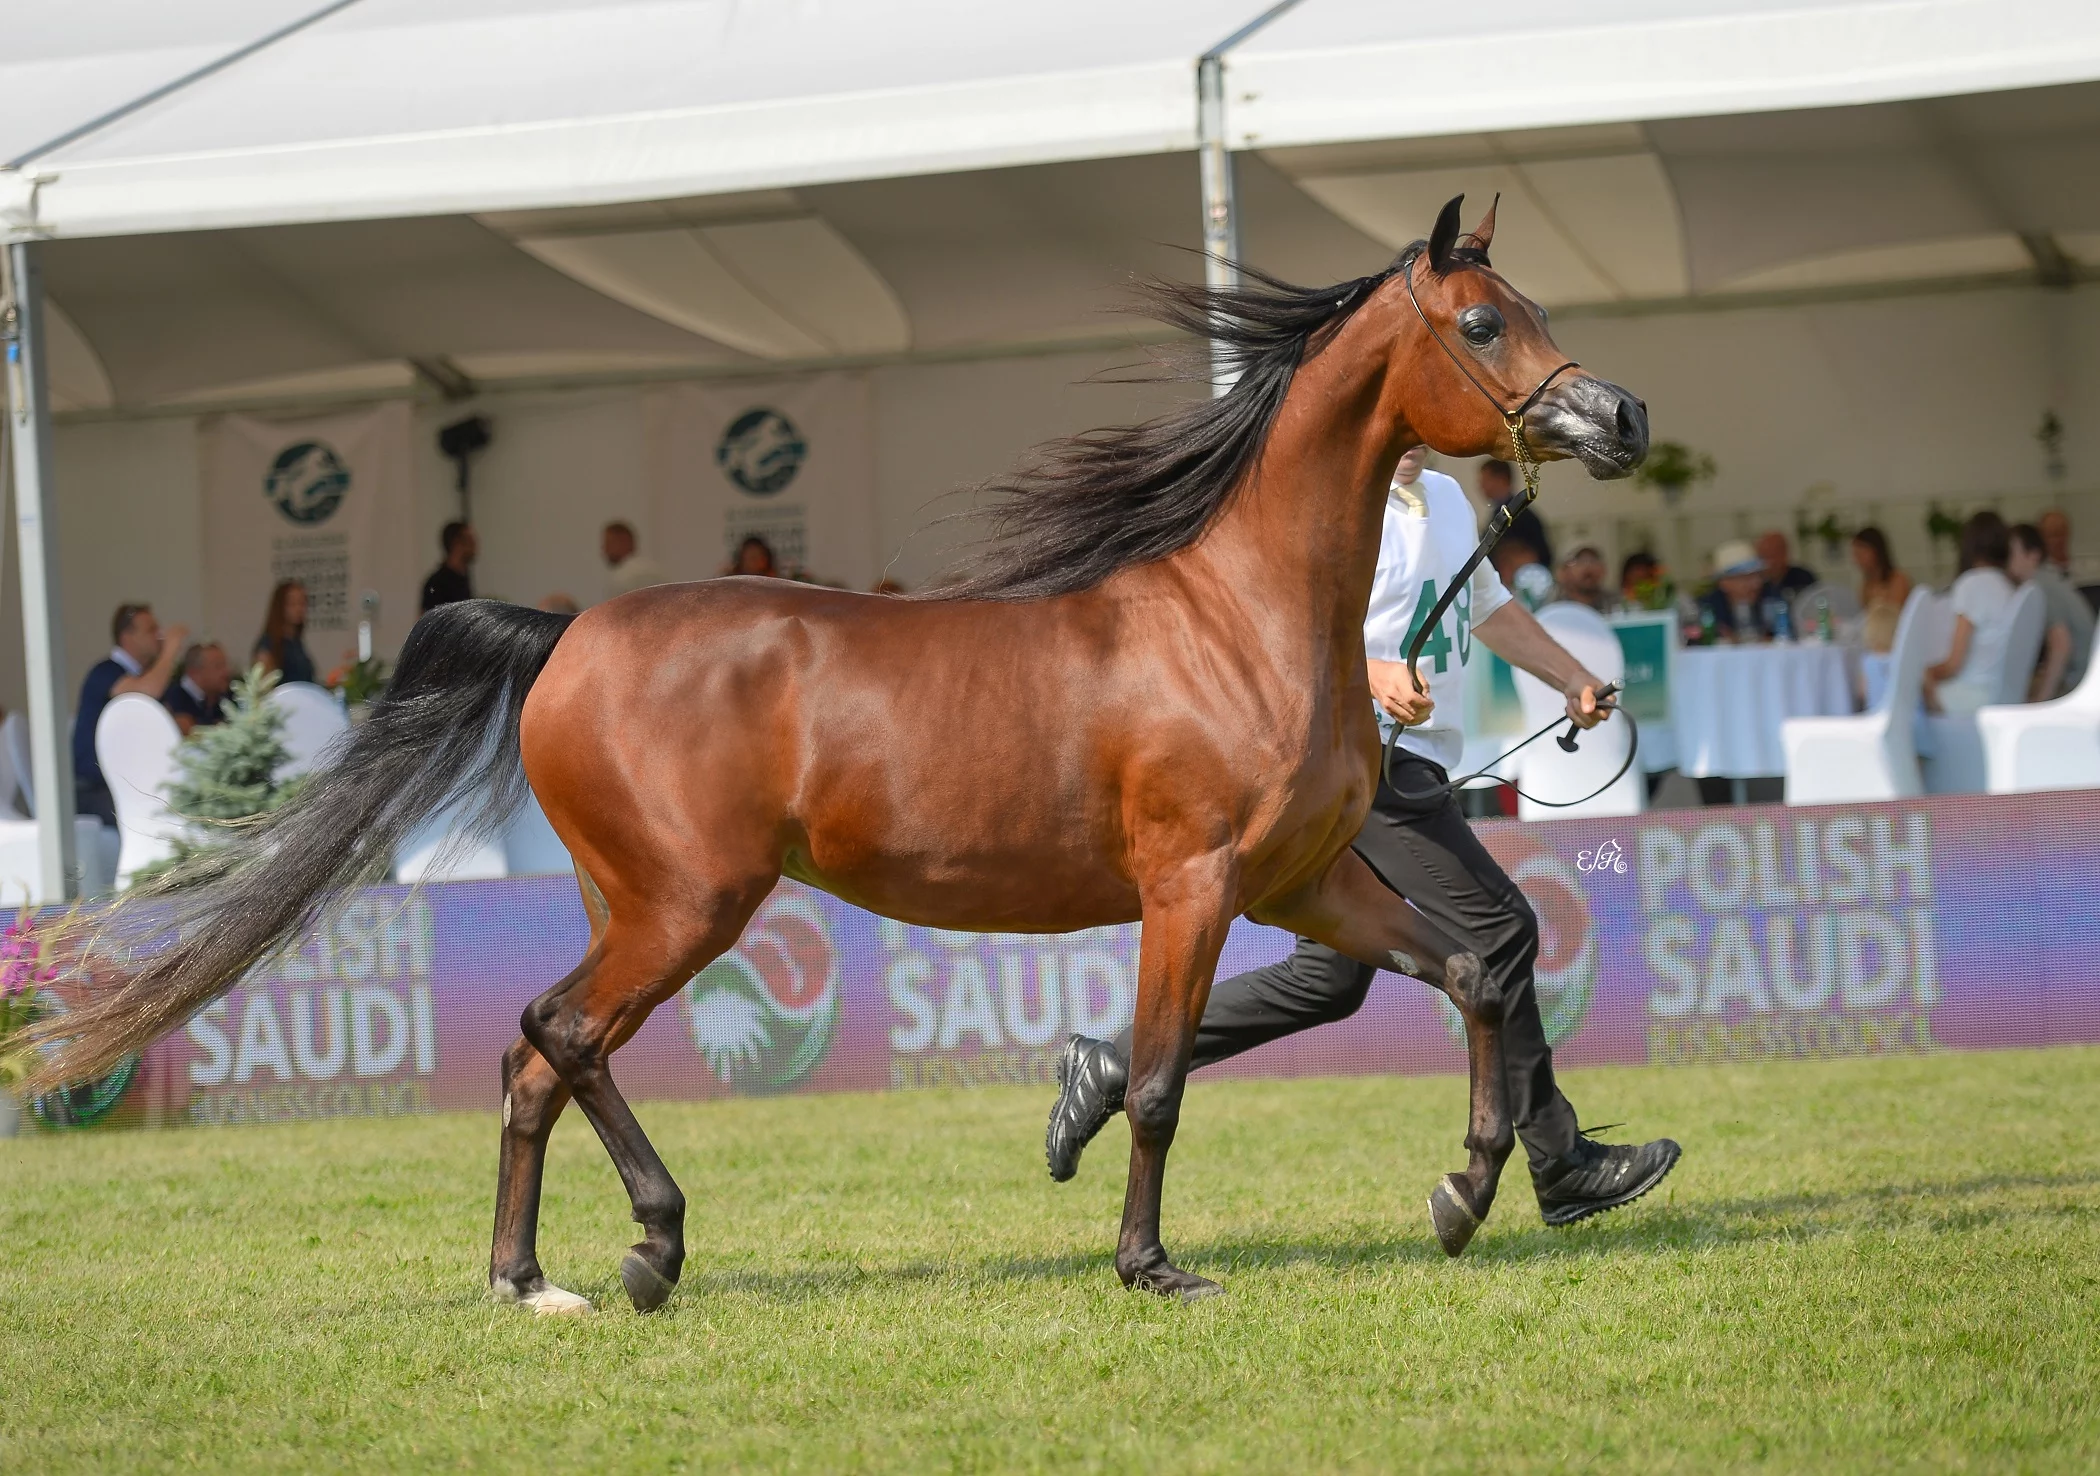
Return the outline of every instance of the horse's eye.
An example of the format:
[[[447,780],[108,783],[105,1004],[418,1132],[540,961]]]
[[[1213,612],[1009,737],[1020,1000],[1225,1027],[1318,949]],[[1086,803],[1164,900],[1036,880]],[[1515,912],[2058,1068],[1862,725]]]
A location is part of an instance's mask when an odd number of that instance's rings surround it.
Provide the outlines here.
[[[1458,317],[1458,328],[1467,343],[1477,348],[1485,347],[1504,333],[1505,323],[1500,311],[1488,304],[1478,304],[1463,311]]]

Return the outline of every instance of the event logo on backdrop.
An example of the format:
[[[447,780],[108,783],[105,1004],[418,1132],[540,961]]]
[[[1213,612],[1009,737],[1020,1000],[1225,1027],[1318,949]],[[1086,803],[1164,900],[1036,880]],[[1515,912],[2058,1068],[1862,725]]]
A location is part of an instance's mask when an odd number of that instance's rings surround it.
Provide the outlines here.
[[[379,649],[394,649],[417,613],[409,406],[396,404],[320,419],[286,423],[233,415],[212,417],[199,426],[206,610],[179,614],[225,645],[239,667],[261,632],[271,591],[278,582],[297,579],[308,591],[307,645],[324,670],[348,647],[363,590],[380,593]]]
[[[2100,832],[2100,791],[2070,794],[1941,798],[1827,809],[1763,808],[1481,826],[1482,839],[1523,887],[1541,922],[1537,996],[1561,1064],[1712,1063],[2100,1041],[2100,873],[2091,864],[2091,835]],[[1066,1034],[1116,1035],[1133,1017],[1141,931],[1133,924],[1068,935],[961,934],[885,921],[797,883],[783,882],[732,952],[699,974],[619,1052],[616,1071],[632,1099],[1047,1082]],[[495,1106],[501,1053],[517,1038],[520,1010],[582,959],[590,933],[571,878],[537,877],[370,890],[299,950],[270,963],[149,1052],[119,1117],[210,1123]],[[1238,1076],[1464,1071],[1465,1057],[1439,993],[1418,981],[1381,976],[1354,1017],[1266,1045],[1206,1074]],[[1288,935],[1241,920],[1227,936],[1220,976],[1276,961],[1292,947]]]
[[[751,921],[737,947],[708,966],[687,985],[681,1000],[694,1044],[709,1070],[731,1090],[758,1093],[784,1091],[802,1083],[823,1059],[832,1042],[840,1008],[837,961],[823,909],[809,895],[778,891]]]
[[[833,373],[757,386],[682,385],[654,390],[644,397],[645,458],[652,501],[647,536],[667,572],[681,578],[709,578],[729,566],[747,537],[763,537],[783,567],[823,582],[865,588],[877,578],[871,412],[865,375]]]

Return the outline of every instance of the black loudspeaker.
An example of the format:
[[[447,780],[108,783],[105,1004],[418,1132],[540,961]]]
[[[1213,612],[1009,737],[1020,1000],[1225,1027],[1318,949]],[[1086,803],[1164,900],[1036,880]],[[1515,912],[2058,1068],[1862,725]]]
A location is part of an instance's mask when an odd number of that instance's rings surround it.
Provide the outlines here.
[[[441,453],[454,462],[457,469],[457,487],[460,498],[460,516],[462,521],[471,522],[470,483],[470,459],[492,442],[491,424],[485,416],[473,415],[444,426],[438,433],[438,443]]]

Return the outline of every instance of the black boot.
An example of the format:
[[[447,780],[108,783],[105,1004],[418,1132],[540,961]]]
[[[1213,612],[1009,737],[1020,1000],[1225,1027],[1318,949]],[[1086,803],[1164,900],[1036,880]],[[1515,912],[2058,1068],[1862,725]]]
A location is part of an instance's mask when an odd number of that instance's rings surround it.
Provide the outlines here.
[[[1548,1226],[1564,1226],[1629,1203],[1655,1188],[1673,1168],[1681,1153],[1678,1143],[1662,1138],[1639,1146],[1603,1144],[1581,1135],[1570,1152],[1531,1172],[1542,1217]]]
[[[1068,1039],[1057,1065],[1059,1093],[1051,1111],[1046,1134],[1046,1155],[1052,1180],[1063,1183],[1075,1176],[1082,1150],[1123,1106],[1128,1070],[1112,1043],[1074,1034]]]

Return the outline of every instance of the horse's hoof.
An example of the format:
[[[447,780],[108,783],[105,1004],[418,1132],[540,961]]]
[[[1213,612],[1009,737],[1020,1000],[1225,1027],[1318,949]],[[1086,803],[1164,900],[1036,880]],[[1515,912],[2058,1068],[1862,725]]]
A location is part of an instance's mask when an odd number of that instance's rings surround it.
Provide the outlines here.
[[[1439,1243],[1447,1256],[1454,1258],[1460,1256],[1481,1224],[1481,1220],[1467,1204],[1458,1175],[1449,1174],[1437,1184],[1427,1199],[1433,1227]]]
[[[645,1314],[657,1310],[669,1299],[676,1283],[662,1275],[637,1252],[630,1251],[623,1259],[620,1269],[621,1280],[636,1311]]]
[[[518,1306],[530,1310],[535,1316],[574,1316],[588,1314],[593,1305],[585,1298],[539,1279],[522,1288],[508,1281],[496,1281],[491,1284],[492,1295],[501,1303]]]
[[[1137,1271],[1122,1277],[1127,1290],[1146,1292],[1184,1302],[1192,1302],[1224,1294],[1225,1289],[1218,1283],[1168,1264]]]

